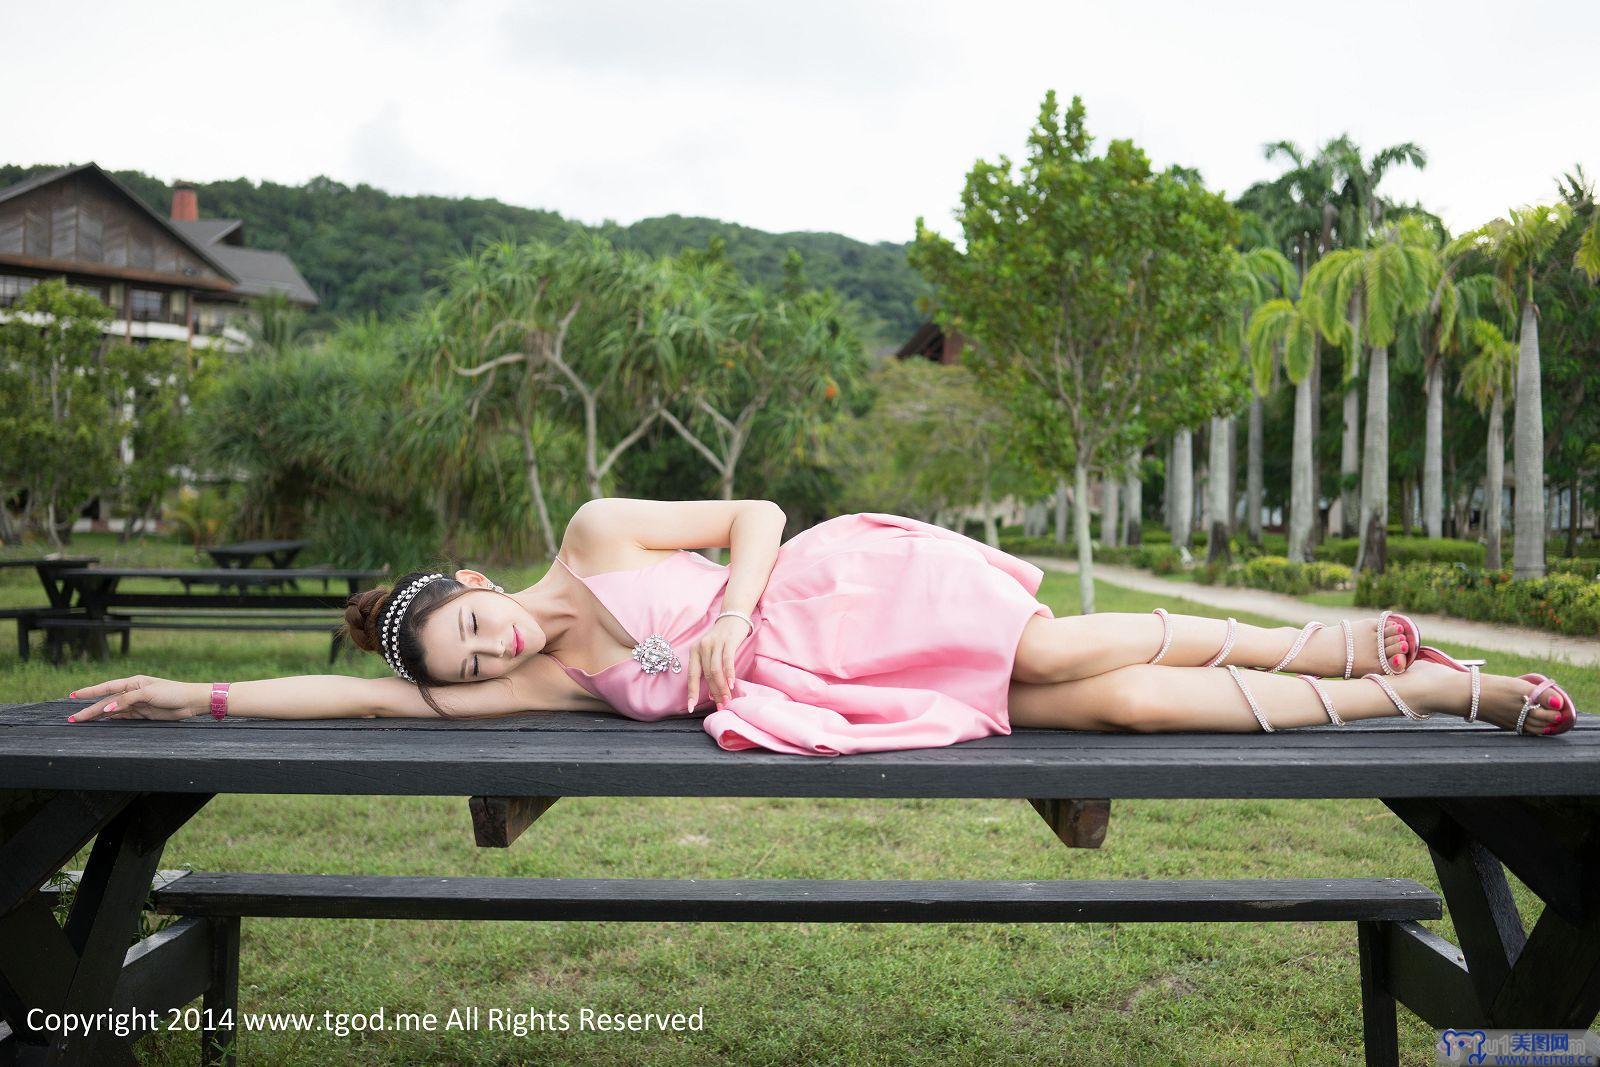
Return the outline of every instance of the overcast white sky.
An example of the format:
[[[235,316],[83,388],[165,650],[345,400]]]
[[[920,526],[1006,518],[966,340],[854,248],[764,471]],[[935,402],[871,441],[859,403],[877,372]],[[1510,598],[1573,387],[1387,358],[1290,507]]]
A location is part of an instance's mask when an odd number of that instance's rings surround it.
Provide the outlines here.
[[[1229,196],[1280,169],[1262,158],[1262,143],[1286,137],[1309,147],[1347,130],[1365,150],[1413,139],[1430,155],[1424,173],[1398,173],[1386,190],[1422,202],[1460,230],[1518,204],[1554,197],[1553,178],[1579,161],[1600,178],[1600,4],[1594,0],[1296,3],[995,0],[593,0],[447,3],[416,0],[95,3],[0,0],[0,36],[9,42],[0,72],[0,162],[86,162],[196,181],[243,177],[298,183],[318,174],[406,193],[488,196],[594,223],[674,213],[711,216],[773,231],[830,230],[866,240],[909,240],[916,217],[955,237],[951,213],[974,158],[1019,157],[1045,89],[1084,97],[1092,135],[1134,138],[1158,164],[1192,165]]]

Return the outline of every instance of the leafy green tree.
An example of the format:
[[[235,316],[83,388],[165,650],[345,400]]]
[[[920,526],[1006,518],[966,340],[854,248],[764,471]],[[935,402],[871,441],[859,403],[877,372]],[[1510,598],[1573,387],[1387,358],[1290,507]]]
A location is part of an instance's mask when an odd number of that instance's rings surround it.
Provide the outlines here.
[[[516,427],[525,456],[525,474],[551,556],[559,547],[543,489],[537,443],[541,418],[582,427],[581,477],[590,498],[604,495],[603,482],[622,453],[638,442],[660,413],[653,401],[673,373],[672,354],[647,330],[648,310],[670,282],[662,266],[636,254],[621,252],[593,235],[575,235],[559,244],[494,242],[452,263],[437,315],[437,344],[433,356],[435,369],[478,381],[473,405],[498,404],[504,424]],[[508,390],[497,387],[502,374],[513,380]]]
[[[1122,460],[1146,428],[1128,414],[1174,403],[1155,390],[1178,379],[1210,377],[1209,364],[1225,358],[1205,341],[1228,309],[1226,282],[1238,221],[1227,203],[1186,174],[1153,171],[1143,152],[1127,140],[1111,141],[1103,155],[1091,155],[1082,102],[1075,97],[1063,116],[1053,91],[1046,94],[1019,175],[1004,155],[995,163],[978,160],[967,176],[958,213],[966,246],[962,250],[918,220],[912,262],[935,286],[942,321],[976,342],[962,356],[982,384],[1030,433],[1036,466],[1060,471],[1070,462],[1074,473],[1081,606],[1093,611],[1094,591],[1088,508],[1088,471]],[[1190,415],[1197,421],[1224,408],[1215,404]]]
[[[206,391],[211,365],[207,352],[170,341],[144,345],[112,344],[104,358],[114,393],[121,396],[119,428],[131,455],[120,471],[120,491],[127,517],[121,534],[124,541],[156,515],[167,493],[178,486],[178,469],[193,462],[196,443],[191,420],[186,416],[186,406]]]
[[[841,392],[854,392],[866,365],[865,351],[842,303],[833,292],[795,289],[791,297],[744,283],[725,262],[681,259],[666,267],[668,280],[646,313],[645,330],[666,372],[653,406],[656,413],[712,467],[721,499],[733,499],[740,460],[758,433],[769,448],[800,455],[818,423],[840,409]],[[672,407],[681,402],[688,408],[681,419]]]
[[[22,489],[28,496],[24,522],[34,519],[57,548],[70,539],[72,525],[80,511],[116,477],[119,433],[112,405],[117,392],[102,358],[103,330],[110,317],[109,309],[95,297],[69,289],[61,279],[51,279],[23,293],[0,322],[0,483],[2,499]]]
[[[993,518],[992,503],[1007,496],[1030,497],[1049,492],[1051,480],[1034,469],[1017,447],[1006,409],[980,393],[970,369],[918,359],[884,361],[865,379],[873,402],[858,413],[838,419],[822,433],[824,460],[839,476],[844,488],[839,507],[848,511],[893,511],[932,521],[942,512],[978,501],[985,517],[984,540],[998,548],[998,529]]]

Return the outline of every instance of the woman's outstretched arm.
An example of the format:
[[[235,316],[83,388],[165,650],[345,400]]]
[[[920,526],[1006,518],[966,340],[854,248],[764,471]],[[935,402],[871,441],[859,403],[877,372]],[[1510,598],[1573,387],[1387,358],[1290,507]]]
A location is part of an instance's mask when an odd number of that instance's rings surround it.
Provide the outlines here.
[[[235,682],[230,685],[227,710],[230,716],[281,719],[404,717],[439,718],[415,685],[393,677],[371,679],[337,675],[306,675]],[[537,710],[582,710],[594,705],[573,694],[564,672],[541,670],[536,663],[525,670],[494,679],[434,688],[431,694],[448,715],[464,718],[495,717]],[[209,714],[210,683],[173,681],[144,674],[103,682],[73,692],[72,697],[93,699],[95,703],[71,716],[74,722],[103,718],[179,719]]]

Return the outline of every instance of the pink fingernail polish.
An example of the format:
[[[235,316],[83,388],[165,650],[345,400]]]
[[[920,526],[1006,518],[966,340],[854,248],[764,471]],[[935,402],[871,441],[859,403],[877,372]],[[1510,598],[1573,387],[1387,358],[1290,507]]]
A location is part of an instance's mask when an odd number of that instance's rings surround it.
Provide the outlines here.
[[[74,716],[68,716],[67,719],[68,722],[74,722],[76,721]]]

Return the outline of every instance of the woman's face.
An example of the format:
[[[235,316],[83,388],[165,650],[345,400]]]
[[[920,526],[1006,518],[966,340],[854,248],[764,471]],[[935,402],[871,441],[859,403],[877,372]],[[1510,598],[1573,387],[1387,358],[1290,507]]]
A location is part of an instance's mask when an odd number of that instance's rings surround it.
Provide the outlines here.
[[[474,572],[459,572],[457,578],[472,587],[431,614],[425,621],[419,634],[425,653],[425,667],[431,677],[447,683],[471,682],[500,677],[542,651],[546,636],[530,612],[508,595],[492,591],[486,578]]]

